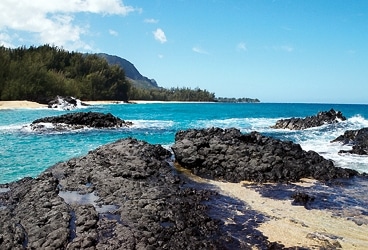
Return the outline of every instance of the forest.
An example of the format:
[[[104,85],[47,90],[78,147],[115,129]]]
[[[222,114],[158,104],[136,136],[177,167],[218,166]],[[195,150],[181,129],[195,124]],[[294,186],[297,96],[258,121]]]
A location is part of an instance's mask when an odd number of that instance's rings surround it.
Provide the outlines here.
[[[121,101],[138,100],[181,101],[215,101],[215,95],[206,90],[185,88],[174,88],[168,89],[162,88],[146,89],[135,86],[126,79],[123,68],[117,65],[109,65],[105,59],[93,54],[86,54],[75,52],[69,52],[65,50],[54,46],[47,45],[43,45],[38,47],[21,47],[13,49],[0,46],[0,100],[26,100],[44,103],[58,95],[65,96],[72,96],[82,100],[117,100]]]
[[[202,90],[199,88],[192,89],[184,87],[182,88],[172,88],[168,89],[162,88],[153,88],[148,89],[132,87],[130,92],[130,96],[132,100],[140,100],[163,101],[194,101],[211,102],[215,101],[215,94],[211,93],[206,90]]]

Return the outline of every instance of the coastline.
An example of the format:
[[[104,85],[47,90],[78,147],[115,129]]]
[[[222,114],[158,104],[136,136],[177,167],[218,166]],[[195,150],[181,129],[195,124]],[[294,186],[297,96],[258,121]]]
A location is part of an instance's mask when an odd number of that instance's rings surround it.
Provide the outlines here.
[[[15,101],[0,101],[0,110],[13,109],[32,109],[43,108],[47,108],[47,105],[29,101],[23,100],[19,100]]]
[[[0,101],[0,110],[15,109],[29,109],[46,108],[49,106],[48,105],[30,101],[22,100],[18,100],[14,101]],[[127,102],[112,100],[100,100],[98,101],[82,101],[82,103],[93,106],[94,105],[99,105],[120,104],[141,104],[162,103],[207,103],[205,102],[190,102],[168,101],[156,101],[136,100],[132,100],[127,103]]]
[[[364,247],[368,242],[364,233],[368,231],[367,224],[359,226],[348,219],[334,216],[330,211],[322,210],[308,210],[301,206],[292,205],[290,200],[278,200],[264,197],[245,182],[235,184],[233,183],[227,183],[210,181],[208,182],[216,186],[225,194],[243,201],[252,209],[257,211],[261,214],[267,215],[270,220],[262,224],[257,229],[259,230],[272,241],[280,242],[286,246],[308,246],[312,249],[319,249],[316,245],[321,245],[321,240],[311,236],[316,235],[321,238],[328,234],[336,236],[343,249],[365,249]],[[123,102],[105,101],[90,101],[91,105],[123,104]],[[11,103],[20,105],[20,108],[30,108],[32,102],[22,101],[12,101]],[[138,101],[138,104],[153,103],[149,101]],[[227,223],[233,223],[230,219]],[[162,103],[171,103],[169,102],[159,102]],[[42,105],[37,103],[35,106]]]
[[[224,194],[238,199],[246,203],[252,209],[257,211],[265,215],[270,219],[266,222],[261,224],[257,229],[261,231],[272,242],[278,242],[288,247],[306,247],[309,249],[318,249],[328,242],[338,248],[345,249],[366,249],[368,242],[366,236],[368,229],[368,225],[358,225],[352,221],[345,218],[334,216],[332,212],[327,210],[309,210],[302,206],[291,205],[291,200],[280,200],[262,197],[257,191],[247,186],[247,183],[229,183],[213,181],[208,182],[219,188]]]
[[[335,245],[337,249],[352,249],[361,250],[366,249],[368,242],[366,235],[368,228],[368,224],[359,225],[348,219],[341,216],[335,216],[331,210],[321,209],[307,209],[301,205],[292,205],[292,199],[283,200],[265,197],[260,194],[254,187],[256,183],[245,181],[234,183],[204,179],[191,173],[190,170],[183,168],[179,165],[175,163],[175,167],[179,172],[195,182],[200,183],[213,185],[222,194],[242,201],[249,209],[266,216],[268,218],[266,222],[261,223],[257,228],[261,233],[267,237],[270,242],[277,242],[282,244],[286,247],[298,247],[312,249],[319,249],[326,247],[330,244]],[[302,178],[299,182],[291,183],[300,187],[304,187],[309,188],[317,184],[318,180]],[[231,217],[225,223],[232,224],[237,224]],[[363,218],[368,220],[368,215]]]

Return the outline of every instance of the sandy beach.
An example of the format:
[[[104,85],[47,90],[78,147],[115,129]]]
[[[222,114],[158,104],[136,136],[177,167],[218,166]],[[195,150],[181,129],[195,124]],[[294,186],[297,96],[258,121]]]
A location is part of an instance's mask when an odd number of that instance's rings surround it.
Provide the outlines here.
[[[210,181],[210,183],[220,188],[224,193],[241,200],[250,206],[250,208],[259,212],[269,217],[269,221],[260,225],[258,229],[273,242],[278,242],[283,244],[287,247],[305,247],[309,249],[318,249],[326,245],[327,241],[338,249],[367,249],[368,243],[367,233],[368,231],[368,225],[358,225],[349,219],[334,216],[330,211],[322,210],[308,210],[302,206],[295,206],[291,204],[291,200],[278,200],[262,197],[258,192],[251,188],[247,188],[245,183],[229,183]]]
[[[288,200],[280,200],[264,197],[252,187],[255,183],[245,181],[238,183],[233,183],[218,181],[204,179],[193,174],[187,169],[183,168],[179,165],[175,164],[176,169],[196,182],[211,184],[218,188],[222,194],[242,201],[247,205],[249,209],[254,210],[264,215],[269,218],[265,223],[261,223],[257,229],[267,236],[270,242],[277,242],[282,244],[286,247],[298,247],[310,249],[332,249],[328,247],[332,245],[339,249],[350,249],[363,250],[367,249],[368,243],[368,239],[367,235],[368,229],[368,224],[358,225],[352,221],[345,218],[334,216],[331,211],[314,209],[309,210],[302,206],[292,205],[292,199]],[[311,187],[318,181],[311,179],[303,179],[299,182],[294,184],[303,187]],[[368,220],[368,216],[363,217]],[[232,223],[230,218],[228,223]]]
[[[27,101],[23,100],[24,101],[0,101],[0,110],[3,109],[20,109],[27,108],[31,109],[38,108],[45,108],[48,106],[44,104],[40,104],[36,102]]]

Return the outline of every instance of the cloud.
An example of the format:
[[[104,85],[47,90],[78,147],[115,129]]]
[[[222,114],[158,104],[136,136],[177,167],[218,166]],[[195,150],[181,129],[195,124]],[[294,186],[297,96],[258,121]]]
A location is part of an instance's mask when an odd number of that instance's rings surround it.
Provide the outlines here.
[[[243,42],[241,42],[237,44],[237,50],[242,51],[247,51],[247,48],[245,43]]]
[[[32,43],[46,43],[73,49],[86,49],[90,46],[82,40],[81,36],[88,33],[89,25],[80,26],[76,23],[74,15],[78,13],[91,13],[101,15],[118,15],[125,16],[132,12],[141,10],[123,4],[122,0],[106,0],[102,1],[96,0],[78,0],[60,1],[38,0],[2,0],[0,3],[0,31],[4,37],[7,33],[10,37],[14,37],[8,34],[20,33],[24,36],[17,38],[21,41],[25,36],[29,35],[33,36]],[[1,38],[0,43],[15,44],[17,41],[13,39],[7,41]]]
[[[151,18],[152,19],[144,19],[144,23],[148,23],[155,24],[159,22],[159,20]]]
[[[209,55],[209,53],[205,50],[197,46],[196,46],[192,48],[192,51],[196,52],[196,53]]]
[[[118,32],[114,30],[110,29],[109,32],[110,35],[114,36],[118,36]]]
[[[161,43],[163,43],[167,42],[167,39],[165,34],[163,30],[159,28],[154,31],[153,32],[154,38]]]

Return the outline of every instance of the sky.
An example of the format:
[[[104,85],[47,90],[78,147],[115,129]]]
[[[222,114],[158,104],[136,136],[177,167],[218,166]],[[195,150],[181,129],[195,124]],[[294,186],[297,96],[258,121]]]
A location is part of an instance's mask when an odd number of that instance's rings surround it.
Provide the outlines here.
[[[135,65],[142,75],[155,79],[160,87],[185,87],[205,89],[219,97],[242,97],[257,98],[264,102],[341,103],[355,103],[368,104],[368,1],[364,0],[182,0],[68,0],[61,1],[38,0],[0,0],[0,45],[12,48],[34,46],[48,44],[60,47],[70,51],[93,53],[105,53],[125,58]]]

